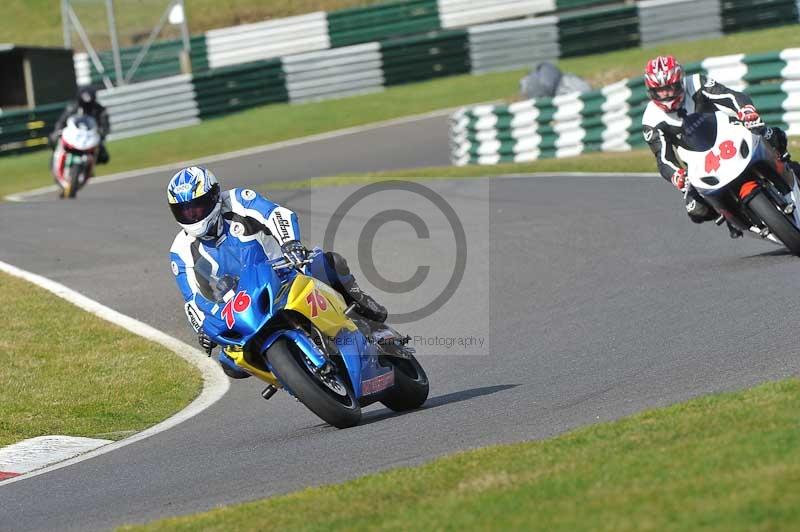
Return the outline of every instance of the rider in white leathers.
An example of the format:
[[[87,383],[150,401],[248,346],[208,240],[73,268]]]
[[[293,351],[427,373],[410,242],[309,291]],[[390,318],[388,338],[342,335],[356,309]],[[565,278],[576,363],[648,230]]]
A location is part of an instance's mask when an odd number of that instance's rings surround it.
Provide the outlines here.
[[[648,62],[644,78],[650,100],[645,110],[642,121],[644,138],[655,156],[660,174],[682,192],[686,191],[686,211],[692,221],[698,223],[715,219],[718,215],[710,205],[693,189],[685,190],[688,184],[685,167],[678,157],[675,149],[678,143],[684,118],[691,113],[712,113],[718,111],[726,112],[763,137],[799,175],[800,166],[790,160],[785,132],[776,127],[765,127],[749,96],[726,87],[712,79],[700,74],[685,76],[681,65],[671,56],[660,56]],[[731,237],[741,236],[741,232],[731,227]]]

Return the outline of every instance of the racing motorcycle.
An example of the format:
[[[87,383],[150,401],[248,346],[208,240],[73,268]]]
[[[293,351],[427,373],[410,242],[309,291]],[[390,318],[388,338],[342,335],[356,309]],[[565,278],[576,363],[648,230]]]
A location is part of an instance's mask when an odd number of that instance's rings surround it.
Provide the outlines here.
[[[800,211],[797,207],[800,200],[800,190],[797,179],[790,167],[784,163],[774,149],[762,137],[722,112],[689,115],[685,118],[677,154],[688,165],[687,174],[691,186],[721,214],[716,224],[727,223],[744,233],[749,233],[785,246],[794,254],[800,256]]]
[[[211,264],[201,260],[194,267],[200,290],[194,301],[186,304],[187,315],[197,331],[201,322],[206,334],[223,347],[219,360],[227,374],[231,377],[252,375],[266,382],[262,397],[268,400],[281,388],[293,396],[324,421],[338,428],[347,428],[360,423],[362,407],[379,401],[396,412],[419,408],[426,400],[430,389],[426,373],[415,357],[406,337],[386,325],[370,322],[355,315],[353,306],[348,307],[341,295],[328,285],[303,272],[321,250],[315,249],[307,261],[291,261],[284,257],[265,261],[259,244],[238,248],[228,248],[222,243],[219,263]]]
[[[97,124],[93,117],[84,115],[74,115],[69,117],[55,144],[55,148],[51,161],[51,171],[56,183],[61,189],[60,198],[74,198],[80,188],[82,188],[93,174],[101,140]]]

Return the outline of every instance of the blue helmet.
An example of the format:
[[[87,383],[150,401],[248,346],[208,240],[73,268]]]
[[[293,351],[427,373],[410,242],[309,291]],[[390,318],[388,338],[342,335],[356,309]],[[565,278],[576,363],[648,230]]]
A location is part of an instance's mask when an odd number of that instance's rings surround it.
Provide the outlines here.
[[[220,201],[220,187],[216,177],[211,171],[203,167],[192,166],[183,169],[173,175],[167,187],[167,198],[173,215],[180,226],[190,235],[197,238],[212,238],[218,236],[221,207]]]

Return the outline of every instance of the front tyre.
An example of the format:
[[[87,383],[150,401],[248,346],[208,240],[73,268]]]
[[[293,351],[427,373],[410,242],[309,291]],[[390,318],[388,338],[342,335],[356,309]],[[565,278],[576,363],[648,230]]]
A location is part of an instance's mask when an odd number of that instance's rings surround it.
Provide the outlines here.
[[[794,255],[800,256],[800,231],[794,224],[791,219],[774,205],[770,200],[766,192],[760,189],[749,201],[748,206],[763,222],[784,244]]]
[[[407,358],[389,356],[384,358],[395,367],[395,384],[381,402],[390,409],[397,412],[410,410],[418,408],[426,401],[429,391],[429,382],[425,371],[413,355],[409,354]]]
[[[324,378],[314,373],[305,360],[303,352],[293,343],[281,338],[271,345],[267,353],[270,366],[280,381],[291,390],[295,397],[320,418],[331,425],[341,429],[357,425],[361,418],[361,408],[350,386],[344,379],[334,374]]]
[[[69,189],[65,193],[67,198],[74,199],[77,193],[78,189],[80,185],[80,176],[83,169],[82,165],[74,165],[69,168]]]

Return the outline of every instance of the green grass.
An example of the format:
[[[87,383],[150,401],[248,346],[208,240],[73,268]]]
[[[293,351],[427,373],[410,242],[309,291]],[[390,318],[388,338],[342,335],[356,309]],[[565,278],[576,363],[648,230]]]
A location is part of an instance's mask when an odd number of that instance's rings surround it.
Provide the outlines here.
[[[344,8],[374,4],[381,0],[271,0],[267,2],[260,0],[191,0],[186,3],[187,18],[191,34],[200,34],[207,30],[319,11],[329,11]],[[0,20],[6,21],[0,28],[0,42],[44,46],[63,46],[63,38],[60,5],[59,0],[4,0],[0,6]],[[122,45],[142,44],[156,24],[168,4],[168,0],[127,0],[115,2],[115,15]],[[101,49],[110,48],[107,32],[105,5],[105,0],[73,0],[75,10],[92,38],[93,45]],[[179,33],[173,28],[171,32],[161,38],[179,38]],[[75,46],[81,48],[78,39],[74,36]]]
[[[592,153],[561,159],[545,159],[524,163],[510,163],[487,166],[473,165],[461,167],[452,166],[419,168],[355,174],[344,174],[335,176],[319,177],[298,181],[272,181],[257,188],[264,192],[279,190],[291,190],[315,187],[356,185],[399,178],[414,180],[477,178],[513,174],[523,174],[557,172],[630,173],[646,172],[651,173],[657,172],[654,156],[647,148],[625,152]],[[790,137],[790,151],[800,155],[800,137]]]
[[[656,172],[653,156],[649,150],[635,150],[629,152],[607,153],[594,153],[561,159],[544,159],[527,163],[515,163],[486,166],[473,165],[462,167],[451,166],[419,168],[355,174],[344,174],[336,176],[320,177],[299,181],[274,181],[265,184],[258,188],[263,191],[304,189],[311,187],[340,186],[364,184],[379,181],[399,178],[415,180],[475,178],[513,174],[548,172]]]
[[[113,159],[111,164],[97,169],[99,175],[192,159],[238,149],[445,108],[499,99],[511,99],[516,93],[523,70],[477,76],[468,75],[445,78],[416,84],[394,87],[380,93],[329,101],[295,105],[284,104],[261,107],[205,122],[198,126],[112,142],[108,145]],[[781,49],[794,39],[797,25],[774,29],[738,34],[712,40],[666,45],[561,61],[562,68],[573,71],[596,81],[610,82],[622,76],[638,74],[648,56],[672,50],[687,62],[707,56],[739,52],[751,53]],[[47,151],[17,156],[0,158],[0,196],[50,184]]]
[[[397,469],[337,485],[306,489],[289,495],[217,509],[206,513],[164,520],[145,526],[123,528],[136,531],[393,530],[655,530],[798,530],[800,523],[800,383],[797,379],[767,384],[743,392],[715,395],[582,429],[549,440],[484,448],[439,459],[421,467]]]
[[[0,272],[0,304],[5,309],[3,331],[0,337],[0,447],[28,438],[45,435],[66,435],[118,439],[158,423],[184,407],[199,394],[202,383],[198,372],[170,351],[83,311],[46,291]]]

